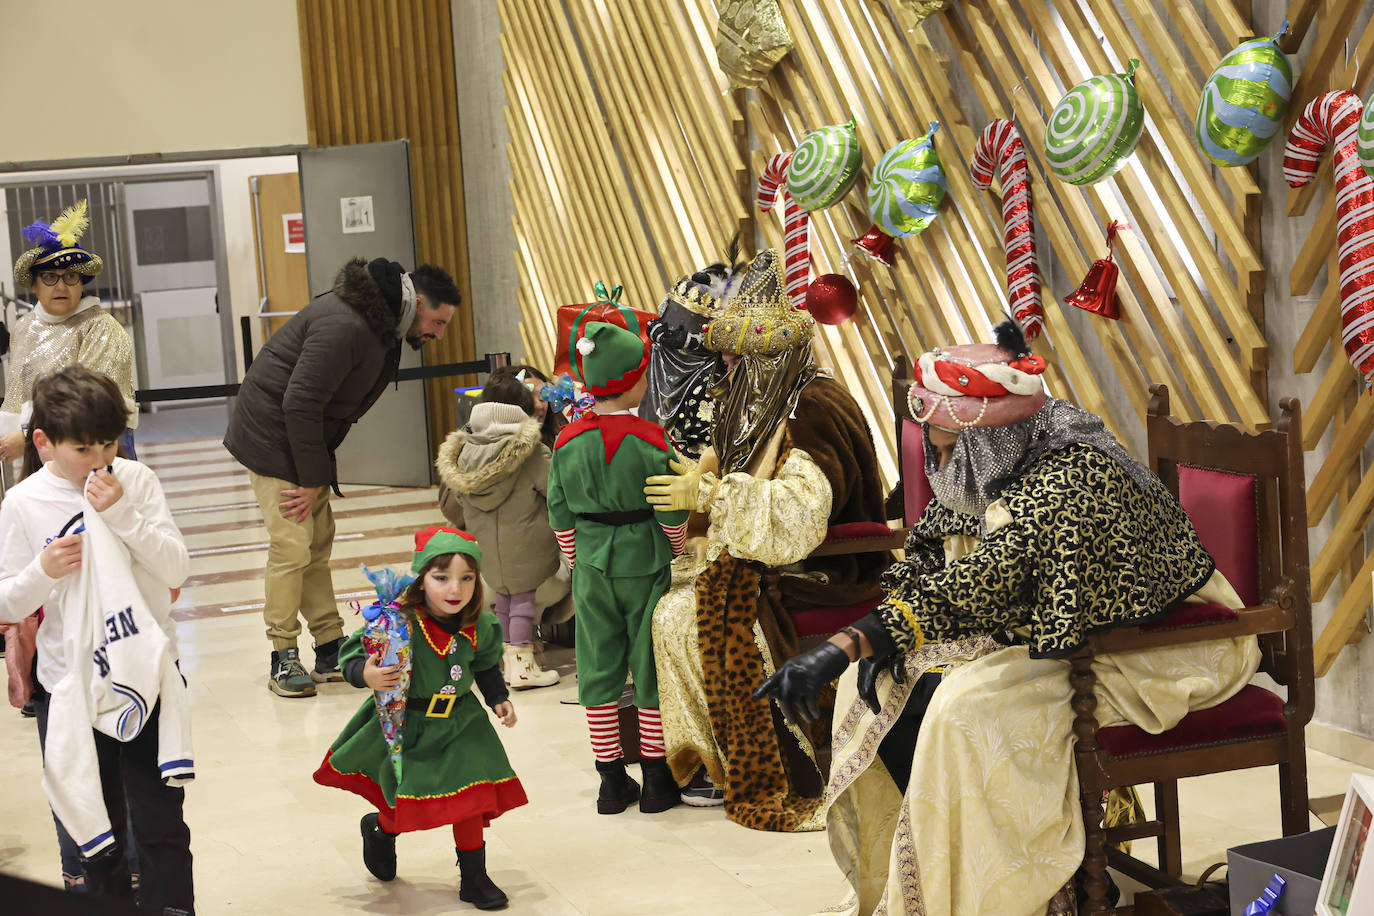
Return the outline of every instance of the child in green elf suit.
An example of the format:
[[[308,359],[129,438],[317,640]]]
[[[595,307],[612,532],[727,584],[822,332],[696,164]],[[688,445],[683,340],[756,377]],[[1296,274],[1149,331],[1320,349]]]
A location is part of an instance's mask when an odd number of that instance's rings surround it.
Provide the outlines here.
[[[633,333],[607,322],[590,323],[577,346],[584,381],[597,403],[593,412],[566,427],[555,442],[547,492],[550,523],[571,566],[576,628],[579,702],[585,707],[601,785],[596,807],[600,814],[618,814],[637,799],[641,812],[658,813],[680,803],[680,792],[665,761],[651,629],[653,609],[670,583],[670,559],[683,551],[688,512],[654,513],[642,493],[646,477],[668,473],[678,455],[661,427],[634,414],[647,386],[648,345]],[[639,730],[643,790],[626,772],[619,731],[618,704],[628,669],[633,675]]]
[[[378,809],[362,817],[363,859],[370,873],[386,882],[396,877],[395,837],[398,833],[451,825],[461,873],[459,898],[485,910],[505,907],[508,897],[487,876],[483,829],[499,815],[528,801],[486,713],[471,690],[475,684],[494,714],[509,728],[517,719],[498,665],[504,650],[500,623],[484,608],[480,578],[481,549],[472,534],[453,528],[433,526],[417,533],[411,569],[417,576],[396,602],[409,616],[411,636],[411,671],[402,741],[402,775],[398,783],[373,699],[367,699],[335,741],[313,778],[317,783],[355,792]],[[381,690],[395,688],[401,676],[400,665],[384,666],[364,649],[362,628],[344,641],[339,659],[344,677],[355,686]]]

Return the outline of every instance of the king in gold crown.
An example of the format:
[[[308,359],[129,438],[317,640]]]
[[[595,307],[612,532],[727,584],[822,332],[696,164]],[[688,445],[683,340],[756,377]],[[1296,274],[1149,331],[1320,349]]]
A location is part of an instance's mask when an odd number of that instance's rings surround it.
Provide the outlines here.
[[[775,249],[768,249],[756,256],[740,284],[740,293],[724,301],[718,310],[719,315],[706,327],[706,345],[715,351],[740,354],[774,355],[790,350],[809,340],[815,323],[809,313],[794,307],[786,293],[782,262]]]

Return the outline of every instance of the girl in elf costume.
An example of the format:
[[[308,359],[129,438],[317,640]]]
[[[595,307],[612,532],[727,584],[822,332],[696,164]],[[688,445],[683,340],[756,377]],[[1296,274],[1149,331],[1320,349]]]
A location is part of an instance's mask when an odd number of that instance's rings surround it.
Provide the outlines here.
[[[408,612],[411,632],[411,668],[402,743],[402,775],[398,780],[374,701],[365,702],[334,742],[314,778],[318,783],[355,792],[378,808],[361,819],[365,867],[378,879],[390,882],[396,875],[395,835],[402,832],[452,825],[461,877],[459,898],[483,910],[505,907],[508,897],[486,875],[483,830],[495,817],[528,801],[484,710],[471,692],[474,682],[503,726],[512,727],[517,720],[498,666],[503,650],[500,623],[484,609],[479,575],[482,551],[472,534],[452,528],[433,526],[417,533],[411,569],[417,577],[398,598],[399,607]],[[346,639],[340,651],[341,668],[348,683],[382,692],[396,686],[403,679],[400,666],[381,666],[377,657],[364,652],[362,629]]]

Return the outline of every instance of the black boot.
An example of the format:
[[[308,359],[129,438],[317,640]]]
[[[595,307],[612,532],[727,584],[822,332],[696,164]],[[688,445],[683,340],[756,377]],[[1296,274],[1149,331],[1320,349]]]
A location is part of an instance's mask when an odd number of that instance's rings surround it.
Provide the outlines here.
[[[396,835],[387,832],[380,828],[378,814],[370,813],[362,817],[360,827],[363,840],[363,857],[364,863],[370,873],[381,881],[392,881],[396,876],[397,869],[396,850]]]
[[[640,761],[643,790],[639,800],[639,810],[643,813],[657,813],[665,811],[681,803],[681,792],[664,757],[648,758],[641,757]]]
[[[127,899],[134,899],[127,858],[122,848],[116,843],[92,858],[82,858],[82,867],[85,878],[86,893],[90,895]]]
[[[458,865],[460,869],[460,881],[459,896],[460,900],[471,903],[478,909],[491,910],[504,908],[508,902],[507,896],[488,876],[485,865],[485,843],[481,848],[474,850],[466,850],[456,849]]]
[[[626,765],[623,757],[609,762],[597,761],[595,765],[601,777],[601,784],[597,801],[597,811],[601,814],[618,814],[640,799],[640,786],[626,773]]]

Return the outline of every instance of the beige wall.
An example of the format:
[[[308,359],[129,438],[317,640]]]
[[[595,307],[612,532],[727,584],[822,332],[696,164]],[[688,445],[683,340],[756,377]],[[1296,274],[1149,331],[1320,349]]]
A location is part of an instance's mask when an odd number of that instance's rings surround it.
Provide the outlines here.
[[[303,86],[295,3],[288,0],[236,0],[232,3],[177,0],[67,0],[54,20],[52,4],[0,0],[0,32],[9,38],[7,51],[0,58],[0,122],[8,127],[0,136],[0,161],[62,160],[129,154],[304,144],[307,139]],[[81,117],[79,128],[53,123],[35,127],[27,114],[39,98],[44,109]],[[68,59],[76,65],[69,77],[56,75]],[[60,36],[75,28],[78,39],[74,44]],[[53,105],[54,99],[70,98],[71,105]]]

